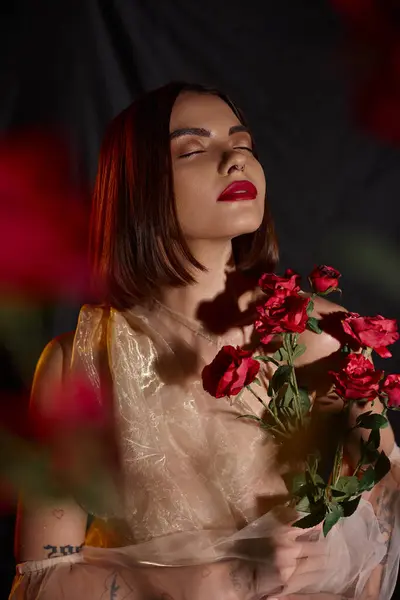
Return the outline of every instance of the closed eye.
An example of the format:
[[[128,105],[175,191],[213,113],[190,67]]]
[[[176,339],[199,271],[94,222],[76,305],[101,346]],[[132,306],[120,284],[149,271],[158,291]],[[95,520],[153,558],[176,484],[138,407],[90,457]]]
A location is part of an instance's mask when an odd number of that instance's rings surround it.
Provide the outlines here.
[[[240,149],[242,150],[246,150],[250,152],[252,154],[254,154],[254,152],[252,148],[250,147],[248,147],[244,146],[246,147],[237,147],[233,148],[236,150]]]
[[[179,155],[179,158],[185,158],[189,157],[193,155],[199,154],[205,152],[204,150],[197,150],[199,151],[194,151],[186,153]]]

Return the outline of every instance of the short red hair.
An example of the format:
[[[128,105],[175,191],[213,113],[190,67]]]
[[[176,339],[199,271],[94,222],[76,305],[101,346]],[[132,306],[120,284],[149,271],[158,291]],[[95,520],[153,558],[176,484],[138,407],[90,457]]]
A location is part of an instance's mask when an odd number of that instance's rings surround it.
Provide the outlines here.
[[[192,255],[184,238],[178,222],[174,196],[169,129],[171,112],[178,95],[185,91],[217,95],[227,103],[242,124],[247,125],[242,113],[227,96],[216,90],[197,85],[175,82],[146,94],[134,102],[114,119],[109,126],[102,144],[93,196],[90,243],[90,254],[94,277],[103,283],[106,292],[102,300],[120,310],[127,309],[157,294],[161,286],[179,286],[194,282],[193,277],[186,268],[187,261],[198,269],[205,269]],[[275,268],[278,258],[278,248],[272,219],[266,202],[263,221],[256,232],[239,236],[232,241],[234,258],[237,268],[248,274],[256,277]]]

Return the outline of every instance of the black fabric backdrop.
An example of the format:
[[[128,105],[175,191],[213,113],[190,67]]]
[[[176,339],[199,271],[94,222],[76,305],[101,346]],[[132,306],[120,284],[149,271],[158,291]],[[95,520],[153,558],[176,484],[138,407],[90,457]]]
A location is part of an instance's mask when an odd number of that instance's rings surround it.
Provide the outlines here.
[[[77,177],[92,183],[100,141],[107,122],[144,90],[152,89],[175,78],[215,85],[228,92],[245,111],[254,130],[268,182],[268,192],[280,239],[283,267],[290,266],[305,275],[316,263],[332,264],[343,273],[344,305],[363,314],[381,313],[393,317],[400,317],[400,259],[398,233],[399,226],[400,150],[373,138],[355,126],[349,108],[346,74],[343,64],[343,27],[328,2],[312,0],[230,0],[204,0],[198,2],[183,0],[16,0],[1,9],[0,64],[0,127],[4,130],[35,124],[62,126],[74,152]],[[74,327],[78,307],[58,305],[45,325],[45,339]],[[400,350],[396,351],[389,368],[400,371]]]

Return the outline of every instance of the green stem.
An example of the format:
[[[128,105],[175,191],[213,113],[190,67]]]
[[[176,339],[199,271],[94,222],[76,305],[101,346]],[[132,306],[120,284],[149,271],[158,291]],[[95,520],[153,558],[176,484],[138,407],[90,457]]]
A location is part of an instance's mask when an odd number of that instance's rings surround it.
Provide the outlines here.
[[[286,343],[286,336],[284,336],[283,345],[288,355],[288,361],[287,359],[288,364],[292,367],[291,378],[291,383],[295,391],[295,405],[296,415],[301,423],[303,422],[302,413],[299,404],[299,391],[298,386],[293,360],[293,348],[292,344],[293,338],[293,334],[288,335],[290,343]]]
[[[250,384],[247,388],[256,398],[263,406],[272,416],[278,425],[282,428],[282,432],[286,432],[285,426],[283,424],[278,417],[271,409],[254,391],[251,387]]]
[[[372,348],[368,347],[362,349],[362,355],[366,358],[370,359],[372,355]]]
[[[360,461],[357,465],[353,473],[353,476],[357,476],[359,471],[362,466],[362,462]]]
[[[333,469],[332,480],[332,485],[335,486],[340,476],[342,468],[343,462],[343,448],[344,450],[343,437],[339,442],[338,447],[335,454]]]
[[[341,474],[343,463],[344,441],[344,435],[342,434],[339,441],[337,449],[335,454],[334,461],[332,476],[332,485],[335,486]],[[350,401],[345,407],[344,410],[347,414],[346,417],[346,422],[348,422],[351,403]]]

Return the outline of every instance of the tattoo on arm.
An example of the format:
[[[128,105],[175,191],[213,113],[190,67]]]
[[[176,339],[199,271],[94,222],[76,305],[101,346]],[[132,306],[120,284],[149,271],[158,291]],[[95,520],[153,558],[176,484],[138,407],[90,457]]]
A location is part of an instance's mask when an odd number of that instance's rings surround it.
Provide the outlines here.
[[[390,542],[395,520],[395,503],[396,501],[395,492],[386,488],[383,488],[381,493],[376,500],[376,514],[381,532],[388,549],[390,545]],[[382,561],[381,564],[385,563],[387,559],[387,554]]]
[[[69,545],[61,546],[55,546],[49,544],[43,547],[48,553],[47,558],[61,557],[74,554],[79,553],[84,545],[84,543],[80,544],[82,545],[76,546]]]

